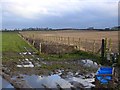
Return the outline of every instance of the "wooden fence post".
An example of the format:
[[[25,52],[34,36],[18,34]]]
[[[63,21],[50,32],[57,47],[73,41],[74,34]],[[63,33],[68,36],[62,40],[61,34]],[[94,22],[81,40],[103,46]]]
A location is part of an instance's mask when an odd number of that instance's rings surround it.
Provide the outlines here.
[[[56,41],[58,44],[58,39],[56,35]]]
[[[74,46],[74,37],[71,39],[73,39],[72,43]]]
[[[46,37],[48,42],[49,42],[49,39],[47,35]]]
[[[51,40],[52,36],[49,36],[50,40],[51,43]]]
[[[105,41],[106,40],[102,39],[102,43],[101,50],[101,62],[102,64],[105,58]]]
[[[60,37],[60,41],[62,44],[62,37]]]
[[[70,38],[68,36],[68,45],[70,45]]]
[[[85,41],[85,51],[87,51],[87,38]]]
[[[56,42],[56,36],[54,36],[54,42]]]
[[[56,42],[56,36],[54,36],[54,42]]]
[[[64,45],[64,37],[62,37],[62,42]]]
[[[49,38],[49,42],[51,42],[51,36],[47,37]]]
[[[60,44],[60,36],[58,36],[58,40]]]
[[[34,33],[33,35],[33,40],[34,38]]]
[[[81,39],[80,37],[78,43],[79,43],[78,46],[80,51],[81,45]]]
[[[55,37],[51,36],[51,42],[53,42],[54,38]]]
[[[105,44],[104,42],[105,46],[104,44],[105,50],[105,57],[106,57],[108,50],[107,43],[108,45],[107,40],[107,38],[105,38]]]
[[[109,53],[111,53],[112,49],[112,41],[110,37],[109,42],[109,48],[108,46],[109,50]]]
[[[33,45],[34,47],[35,42],[33,39]]]
[[[65,44],[69,43],[67,42],[67,38],[65,36]]]
[[[95,53],[95,47],[96,43],[94,39],[93,44],[93,53]]]
[[[55,36],[55,42],[57,42],[57,36]]]
[[[42,44],[40,42],[39,49],[40,54],[42,51],[41,52]]]
[[[64,37],[65,43],[66,45],[66,37]]]

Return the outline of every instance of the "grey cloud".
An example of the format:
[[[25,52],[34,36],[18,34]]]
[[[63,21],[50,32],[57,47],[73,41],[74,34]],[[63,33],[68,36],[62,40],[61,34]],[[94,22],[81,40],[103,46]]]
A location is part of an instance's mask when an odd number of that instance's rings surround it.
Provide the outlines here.
[[[3,28],[19,28],[36,27],[43,27],[60,28],[68,27],[79,28],[86,28],[90,26],[93,26],[97,28],[101,28],[110,27],[114,26],[118,24],[117,19],[117,12],[116,8],[118,8],[115,5],[118,3],[112,2],[110,3],[108,2],[107,2],[104,4],[104,2],[100,3],[100,6],[98,1],[98,3],[92,2],[86,2],[85,4],[84,2],[83,6],[79,6],[79,4],[76,4],[78,6],[71,6],[75,8],[75,10],[73,9],[68,7],[68,8],[65,7],[66,10],[65,10],[61,10],[57,8],[56,10],[52,8],[53,9],[48,9],[49,11],[49,13],[51,12],[54,14],[44,14],[41,16],[41,13],[39,13],[33,17],[37,17],[32,19],[20,16],[21,15],[17,15],[14,13],[12,13],[8,10],[3,9],[2,18],[3,16],[3,22],[2,24]],[[104,5],[103,7],[101,6],[103,3]],[[114,5],[111,4],[112,3],[114,4]],[[111,6],[115,6],[114,7],[113,7]],[[60,8],[62,9],[62,7]],[[83,4],[80,4],[81,5]],[[105,6],[106,5],[108,6]]]

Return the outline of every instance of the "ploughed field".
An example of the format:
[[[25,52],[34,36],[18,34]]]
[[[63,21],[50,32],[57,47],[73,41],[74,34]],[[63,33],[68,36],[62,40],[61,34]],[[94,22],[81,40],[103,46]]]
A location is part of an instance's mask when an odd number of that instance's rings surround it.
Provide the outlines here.
[[[81,42],[80,44],[81,46],[80,45],[81,50],[83,50],[87,49],[87,51],[93,50],[93,48],[95,49],[95,52],[99,51],[100,47],[101,47],[101,43],[102,39],[108,38],[107,39],[107,45],[111,48],[111,52],[116,52],[114,53],[118,52],[118,31],[90,31],[84,30],[86,31],[80,30],[81,31],[73,30],[66,30],[62,31],[31,31],[19,32],[26,37],[34,39],[39,39],[41,38],[47,41],[53,41],[57,43],[64,43],[68,43],[67,39],[68,39],[69,36],[69,42],[70,44],[78,45],[79,43],[80,42]],[[61,41],[62,38],[62,42]],[[73,40],[74,38],[74,42]],[[80,39],[80,41],[78,40]],[[92,47],[94,46],[96,47]],[[95,42],[95,45],[94,44]]]

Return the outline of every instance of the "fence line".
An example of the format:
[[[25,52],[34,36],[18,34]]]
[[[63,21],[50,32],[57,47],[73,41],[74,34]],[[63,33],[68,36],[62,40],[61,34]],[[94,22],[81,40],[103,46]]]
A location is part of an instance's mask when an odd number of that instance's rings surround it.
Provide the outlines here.
[[[73,46],[78,50],[80,50],[93,53],[98,53],[101,47],[101,41],[96,40],[92,40],[80,38],[70,37],[55,36],[36,36],[36,38],[34,34],[32,35],[21,34],[27,41],[29,37],[31,39],[33,40],[33,44],[32,42],[33,46],[35,43],[35,39],[37,39],[43,41],[44,43],[47,42],[59,44],[63,44],[71,46]],[[112,52],[113,48],[112,47],[113,42],[112,44],[112,39],[110,38],[106,38],[105,41],[106,46],[105,49],[106,47],[106,52]],[[41,48],[41,45],[38,46]],[[41,52],[41,49],[38,50]]]

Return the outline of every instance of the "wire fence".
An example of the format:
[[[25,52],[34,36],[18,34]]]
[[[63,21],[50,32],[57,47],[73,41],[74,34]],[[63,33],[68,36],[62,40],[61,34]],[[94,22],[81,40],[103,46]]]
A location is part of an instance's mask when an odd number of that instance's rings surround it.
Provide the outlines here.
[[[54,36],[48,36],[36,34],[32,34],[20,33],[23,38],[24,36],[24,38],[29,40],[30,38],[33,42],[33,44],[38,40],[39,42],[39,40],[43,41],[40,43],[54,43],[60,45],[58,44],[62,44],[70,46],[74,46],[75,48],[75,49],[84,51],[89,52],[96,54],[100,54],[101,47],[102,41],[103,40],[93,40],[80,38],[78,37],[79,38],[75,37],[70,37]],[[105,38],[106,46],[106,51],[110,53],[112,52],[117,53],[118,51],[118,42],[116,41],[114,41],[110,38]]]

